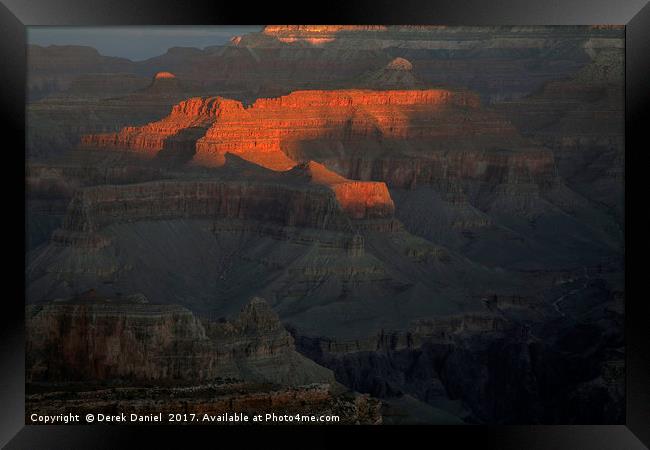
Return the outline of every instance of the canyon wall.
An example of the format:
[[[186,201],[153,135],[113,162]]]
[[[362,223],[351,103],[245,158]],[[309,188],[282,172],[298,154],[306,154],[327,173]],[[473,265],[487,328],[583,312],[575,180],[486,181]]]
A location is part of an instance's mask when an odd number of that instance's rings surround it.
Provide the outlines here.
[[[27,377],[28,381],[59,382],[81,381],[94,382],[114,380],[152,381],[179,380],[188,383],[219,378],[232,378],[249,381],[262,381],[290,385],[299,385],[333,381],[331,373],[294,352],[293,339],[280,323],[278,317],[263,300],[255,298],[230,322],[212,322],[199,319],[186,309],[175,305],[156,305],[129,300],[107,301],[86,293],[84,298],[66,302],[55,302],[28,306],[26,311],[28,335],[27,350]]]
[[[161,220],[179,218],[237,219],[264,222],[285,226],[341,230],[350,229],[349,219],[391,219],[394,207],[384,183],[370,183],[346,182],[334,184],[332,188],[316,185],[296,185],[264,182],[254,183],[243,181],[192,181],[174,180],[125,185],[109,185],[83,188],[76,191],[71,200],[63,226],[64,231],[93,233],[110,224],[143,220]]]
[[[221,113],[231,107],[243,109],[241,103],[216,97],[203,99],[195,98],[183,101],[173,106],[169,115],[160,121],[154,122],[141,127],[125,127],[119,133],[111,134],[89,135],[82,136],[81,141],[82,146],[109,147],[138,150],[139,152],[155,154],[163,149],[166,140],[188,129],[194,129],[205,132]]]

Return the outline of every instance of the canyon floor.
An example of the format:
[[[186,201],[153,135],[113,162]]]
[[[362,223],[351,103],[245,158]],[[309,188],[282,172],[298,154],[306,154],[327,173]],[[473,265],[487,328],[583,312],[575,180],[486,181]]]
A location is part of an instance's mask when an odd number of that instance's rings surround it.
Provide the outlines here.
[[[173,48],[161,56],[138,62],[102,55],[90,47],[30,45],[26,179],[27,408],[50,414],[81,411],[170,412],[315,412],[340,415],[345,424],[466,423],[622,423],[624,419],[624,224],[623,29],[615,27],[304,27],[272,27],[235,38],[227,45],[201,49]]]

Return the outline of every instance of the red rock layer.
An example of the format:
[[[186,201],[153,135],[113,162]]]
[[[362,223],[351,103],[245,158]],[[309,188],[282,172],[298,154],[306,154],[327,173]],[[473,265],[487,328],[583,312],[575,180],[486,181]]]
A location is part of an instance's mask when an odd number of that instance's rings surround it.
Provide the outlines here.
[[[224,152],[231,152],[276,170],[286,170],[292,166],[292,161],[286,157],[286,150],[293,143],[317,140],[324,141],[429,138],[449,132],[449,128],[437,129],[434,117],[441,117],[447,108],[479,108],[479,97],[469,93],[455,93],[445,90],[370,91],[366,90],[336,90],[332,91],[297,91],[285,96],[269,99],[258,99],[251,107],[241,110],[232,110],[221,115],[218,120],[196,144],[197,153],[194,159],[196,163],[203,165],[220,165]],[[499,127],[508,125],[501,123]]]
[[[324,165],[311,161],[305,164],[298,166],[298,170],[304,171],[311,183],[326,186],[333,191],[339,204],[349,217],[356,219],[362,219],[370,217],[391,217],[394,212],[394,205],[385,182],[366,182],[349,180],[327,169]]]
[[[315,91],[299,91],[278,98],[258,100],[247,109],[239,102],[218,97],[189,99],[174,106],[170,116],[142,127],[127,127],[118,133],[82,136],[82,146],[123,148],[150,154],[154,154],[163,149],[167,141],[171,142],[185,129],[196,129],[199,133],[208,128],[204,136],[197,140],[195,162],[202,165],[215,166],[223,164],[223,154],[230,152],[274,170],[287,170],[296,164],[282,151],[284,143],[314,139],[345,139],[354,136],[358,138],[422,138],[440,136],[454,132],[448,125],[442,129],[427,124],[428,120],[443,117],[442,109],[456,108],[478,109],[480,101],[477,95],[437,89],[433,90],[377,91],[355,90]],[[490,124],[484,123],[482,128],[493,127],[493,131],[510,130],[507,123],[495,121]],[[463,126],[456,126],[455,134],[463,131]]]
[[[155,155],[164,148],[166,142],[173,142],[173,138],[185,130],[194,129],[199,132],[204,131],[215,121],[218,115],[231,109],[243,109],[242,103],[232,100],[224,99],[220,97],[211,97],[207,98],[191,98],[173,106],[170,115],[160,120],[141,127],[126,127],[117,133],[95,134],[81,136],[81,146],[96,147],[103,147],[133,150],[151,156]]]
[[[154,79],[169,79],[176,78],[174,74],[170,72],[162,71],[164,72],[158,72],[154,77]]]
[[[226,153],[232,153],[258,165],[278,171],[290,170],[298,161],[318,160],[350,178],[365,180],[382,180],[396,186],[408,187],[418,183],[433,184],[456,178],[476,178],[498,183],[509,182],[516,178],[532,182],[552,177],[553,158],[551,153],[529,147],[530,143],[521,138],[513,126],[494,112],[481,108],[479,96],[470,92],[432,89],[378,91],[366,90],[298,91],[277,98],[259,99],[247,108],[239,102],[218,97],[204,99],[194,98],[176,105],[168,117],[143,127],[129,127],[116,134],[88,136],[82,141],[86,145],[118,147],[154,154],[166,148],[194,152],[192,163],[205,166],[220,166],[224,164]],[[384,197],[381,186],[346,184],[336,187],[337,195],[344,206],[351,204],[355,194],[365,199],[374,196]],[[355,206],[355,215],[362,215],[361,209]],[[516,149],[494,152],[497,148]]]

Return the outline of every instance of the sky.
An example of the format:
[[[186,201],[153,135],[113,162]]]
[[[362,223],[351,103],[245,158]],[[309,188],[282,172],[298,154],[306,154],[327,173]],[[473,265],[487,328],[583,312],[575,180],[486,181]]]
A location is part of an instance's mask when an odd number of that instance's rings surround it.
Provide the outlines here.
[[[33,26],[28,28],[27,36],[29,44],[34,44],[43,46],[54,45],[82,45],[94,47],[103,55],[122,57],[137,61],[164,54],[171,47],[194,47],[203,48],[207,46],[226,44],[232,37],[261,30],[263,26],[134,26],[112,27],[49,27]]]

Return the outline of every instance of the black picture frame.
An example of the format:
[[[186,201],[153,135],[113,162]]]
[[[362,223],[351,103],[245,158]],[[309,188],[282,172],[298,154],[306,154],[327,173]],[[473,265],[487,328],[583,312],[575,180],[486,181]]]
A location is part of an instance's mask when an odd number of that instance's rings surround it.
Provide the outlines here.
[[[509,449],[643,449],[650,444],[650,359],[648,323],[649,311],[648,300],[632,287],[632,255],[641,254],[637,241],[632,241],[632,169],[647,145],[642,145],[650,115],[648,74],[650,70],[650,5],[644,0],[545,0],[469,0],[443,1],[387,0],[289,4],[237,2],[154,0],[109,1],[91,0],[2,0],[0,7],[1,52],[0,79],[4,170],[2,176],[5,186],[3,200],[11,199],[11,208],[3,220],[8,226],[2,235],[5,244],[13,243],[11,256],[5,258],[5,286],[10,283],[3,300],[1,316],[0,358],[2,370],[0,381],[0,444],[9,449],[123,448],[142,439],[149,444],[157,441],[162,449],[180,438],[186,444],[196,436],[211,441],[210,447],[225,445],[224,434],[237,434],[236,439],[251,437],[283,440],[283,444],[335,445],[358,433],[370,434],[394,445],[416,444],[416,437],[430,443],[451,442],[455,446]],[[267,427],[252,433],[241,427],[192,427],[81,425],[41,426],[24,424],[24,247],[17,237],[24,233],[24,196],[20,196],[16,187],[24,185],[25,114],[26,26],[43,25],[176,25],[263,24],[268,23],[496,25],[563,25],[624,24],[626,45],[626,168],[625,232],[626,250],[626,425],[580,426],[473,426],[387,427],[342,427]]]

